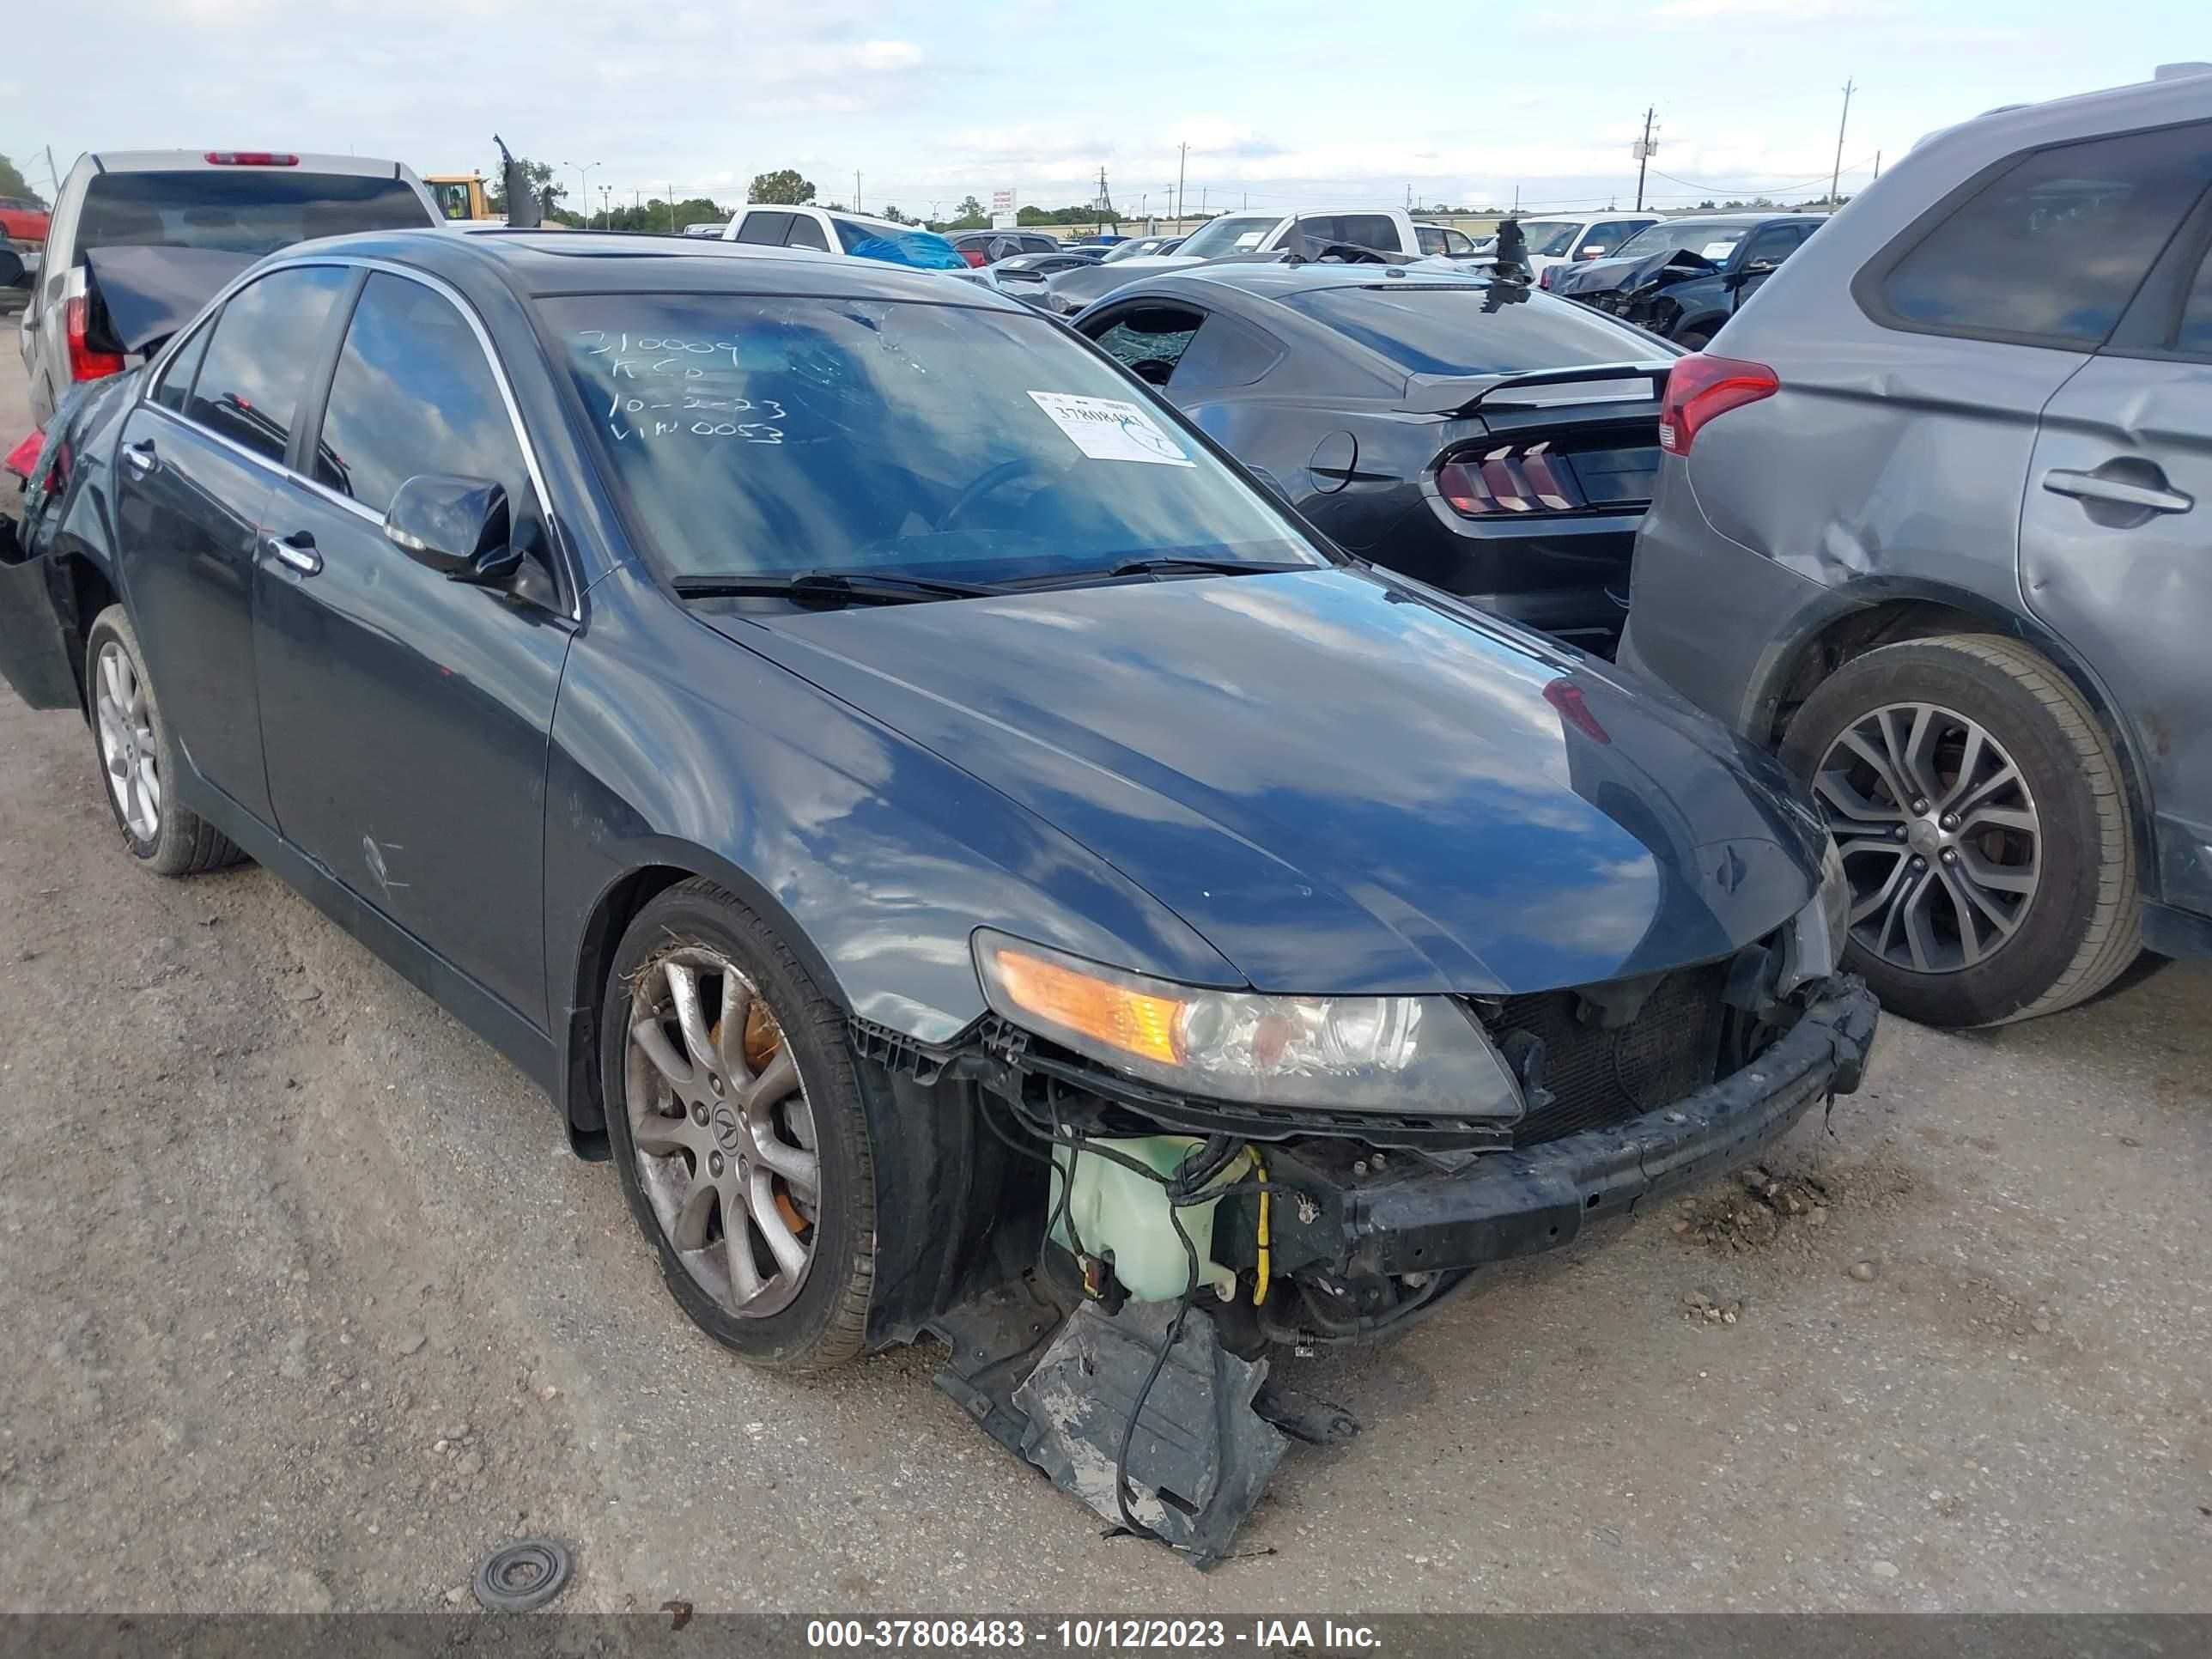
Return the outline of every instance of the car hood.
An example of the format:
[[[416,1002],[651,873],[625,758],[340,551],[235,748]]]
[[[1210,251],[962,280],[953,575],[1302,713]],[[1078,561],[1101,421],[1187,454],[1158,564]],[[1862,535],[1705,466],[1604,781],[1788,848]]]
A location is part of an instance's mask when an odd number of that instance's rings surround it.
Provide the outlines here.
[[[1645,256],[1593,261],[1556,271],[1551,292],[1579,297],[1617,291],[1631,291],[1661,278],[1670,265],[1679,269],[1666,279],[1675,282],[1710,274],[1720,267],[1689,247],[1679,247]]]
[[[1771,787],[1781,775],[1704,719],[1413,586],[1354,568],[1268,574],[1146,580],[999,598],[823,612],[708,614],[710,623],[1032,810],[1171,908],[1258,989],[1278,992],[1515,994],[1616,979],[1721,957],[1775,928],[1805,904],[1818,884],[1818,825]]]

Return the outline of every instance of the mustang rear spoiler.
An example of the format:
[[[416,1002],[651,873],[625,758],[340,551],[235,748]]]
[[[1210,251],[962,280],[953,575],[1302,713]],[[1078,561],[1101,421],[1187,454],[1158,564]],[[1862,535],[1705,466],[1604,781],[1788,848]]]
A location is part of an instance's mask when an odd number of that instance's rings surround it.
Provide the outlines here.
[[[102,349],[146,355],[191,321],[210,300],[234,277],[262,258],[260,254],[174,246],[118,246],[89,248],[85,253],[88,294],[94,299],[93,328],[107,337],[94,342]]]
[[[1654,402],[1662,396],[1674,360],[1665,359],[1595,365],[1480,376],[1412,376],[1407,389],[1408,406],[1419,411],[1468,416],[1486,407],[1498,410],[1537,408],[1589,399],[1537,395],[1546,388],[1638,380],[1649,381]]]

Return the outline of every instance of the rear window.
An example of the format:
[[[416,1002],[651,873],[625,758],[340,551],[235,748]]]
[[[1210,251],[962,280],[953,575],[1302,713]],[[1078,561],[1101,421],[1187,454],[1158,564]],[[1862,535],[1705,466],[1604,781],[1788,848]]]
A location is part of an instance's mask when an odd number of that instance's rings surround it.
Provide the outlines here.
[[[1939,331],[2005,336],[2085,349],[2099,345],[2112,331],[2154,261],[2212,177],[2212,122],[2061,146],[2032,153],[1951,212],[1895,262],[1880,284],[1881,303],[1896,320]]]
[[[1378,353],[1409,374],[1462,375],[1517,373],[1537,369],[1643,361],[1674,355],[1674,349],[1584,307],[1512,284],[1470,283],[1448,286],[1392,283],[1389,287],[1330,288],[1287,295],[1284,303]]]
[[[269,252],[304,240],[365,231],[422,227],[438,222],[410,185],[395,179],[267,169],[211,168],[174,172],[112,172],[96,174],[87,186],[76,240],[77,250],[111,246],[185,246],[255,254]]]
[[[967,263],[948,240],[933,232],[913,230],[896,230],[832,216],[831,220],[846,254],[921,270],[965,270]]]

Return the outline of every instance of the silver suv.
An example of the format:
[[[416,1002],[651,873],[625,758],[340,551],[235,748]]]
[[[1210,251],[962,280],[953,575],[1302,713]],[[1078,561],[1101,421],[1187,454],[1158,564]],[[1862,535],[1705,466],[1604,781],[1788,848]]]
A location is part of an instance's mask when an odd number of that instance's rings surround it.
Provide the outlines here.
[[[2096,993],[2148,946],[2166,955],[2212,955],[2212,75],[2191,68],[2143,84],[1990,114],[1931,137],[1838,215],[1700,354],[1678,361],[1662,411],[1662,474],[1636,546],[1631,614],[1620,656],[1783,756],[1815,788],[1854,888],[1850,962],[1895,1012],[1939,1025],[1980,1026],[2059,1009]]]
[[[127,360],[100,336],[94,297],[87,289],[84,251],[104,246],[172,246],[258,256],[304,240],[358,231],[441,225],[442,218],[416,174],[398,162],[363,157],[241,151],[158,150],[85,154],[62,183],[52,215],[43,264],[21,323],[21,348],[27,373],[32,416],[41,428],[71,384],[121,370]]]

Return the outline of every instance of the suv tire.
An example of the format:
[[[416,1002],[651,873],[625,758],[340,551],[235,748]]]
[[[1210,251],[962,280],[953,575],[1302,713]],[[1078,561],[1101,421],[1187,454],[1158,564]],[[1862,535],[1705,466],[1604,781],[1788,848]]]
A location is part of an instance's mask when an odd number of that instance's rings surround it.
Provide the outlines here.
[[[2037,653],[2002,636],[1958,634],[1886,645],[1847,662],[1818,686],[1792,720],[1779,752],[1790,769],[1813,785],[1852,876],[1854,925],[1845,961],[1894,1012],[1928,1024],[1959,1028],[1993,1025],[2060,1010],[2097,994],[2132,963],[2141,950],[2141,907],[2135,840],[2120,764],[2100,720],[2069,681]]]

